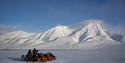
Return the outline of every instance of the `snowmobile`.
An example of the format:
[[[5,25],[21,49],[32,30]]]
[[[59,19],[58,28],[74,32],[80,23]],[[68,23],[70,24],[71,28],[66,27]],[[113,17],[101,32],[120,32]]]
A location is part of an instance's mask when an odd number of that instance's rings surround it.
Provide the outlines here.
[[[56,56],[54,55],[50,52],[43,54],[44,53],[39,53],[37,52],[39,51],[34,48],[31,52],[31,50],[28,51],[26,55],[22,55],[22,57],[21,57],[24,61],[29,62],[38,62],[36,61],[45,62],[55,60],[56,60]]]

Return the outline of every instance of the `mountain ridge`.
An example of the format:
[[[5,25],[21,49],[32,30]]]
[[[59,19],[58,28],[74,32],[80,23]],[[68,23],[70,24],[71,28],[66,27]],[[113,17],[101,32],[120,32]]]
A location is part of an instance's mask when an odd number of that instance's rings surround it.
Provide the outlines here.
[[[115,40],[105,32],[105,29],[98,23],[93,22],[95,23],[91,23],[85,24],[87,25],[81,28],[75,29],[68,28],[70,27],[68,26],[56,26],[50,29],[45,32],[41,33],[30,33],[22,31],[18,31],[6,33],[0,36],[0,42],[2,45],[1,44],[0,48],[4,48],[8,47],[6,48],[12,47],[12,48],[17,46],[24,47],[39,45],[40,46],[36,46],[38,47],[45,48],[57,47],[55,46],[59,47],[63,47],[61,46],[65,47],[65,45],[71,46],[75,44],[80,44],[75,46],[84,46],[84,48],[88,47],[88,43],[89,45],[89,46],[93,47],[98,46],[96,47],[103,45],[101,46],[106,45],[107,45],[111,43],[114,44],[114,43],[116,44],[120,44],[115,42],[119,42]],[[40,45],[38,44],[42,44]],[[107,42],[108,41],[110,42]]]

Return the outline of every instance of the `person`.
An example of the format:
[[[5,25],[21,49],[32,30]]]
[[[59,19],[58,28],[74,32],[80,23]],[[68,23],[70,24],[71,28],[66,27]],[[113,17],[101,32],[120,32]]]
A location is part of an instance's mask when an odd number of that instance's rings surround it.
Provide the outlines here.
[[[38,53],[37,60],[38,61],[42,61],[40,53]]]
[[[32,58],[33,62],[35,62],[37,61],[38,51],[38,49],[37,51],[35,47],[32,52],[33,56],[33,60]]]
[[[24,60],[26,60],[26,56],[24,55],[21,56],[22,60],[26,61]]]
[[[32,61],[32,53],[30,48],[26,56],[25,60],[28,61]]]
[[[37,52],[39,51],[35,49],[37,48],[34,48],[32,53],[35,54],[39,53]]]
[[[32,55],[31,49],[30,48],[27,54],[28,55]]]
[[[33,62],[36,62],[37,61],[37,57],[36,54],[33,54],[32,59]]]

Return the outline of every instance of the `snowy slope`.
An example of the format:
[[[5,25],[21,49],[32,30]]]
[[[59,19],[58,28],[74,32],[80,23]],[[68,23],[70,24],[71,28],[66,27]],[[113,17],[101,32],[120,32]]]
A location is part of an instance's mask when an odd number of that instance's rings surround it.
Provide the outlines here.
[[[84,27],[76,32],[76,33],[72,35],[72,39],[76,42],[89,41],[98,40],[99,38],[97,37],[102,37],[104,39],[108,40],[112,40],[105,32],[103,28],[101,27],[102,26],[96,23],[90,23],[88,24]]]
[[[125,36],[123,36],[122,41],[123,42],[125,43]]]
[[[24,44],[28,43],[28,39],[29,41],[31,37],[35,35],[35,33],[29,33],[22,31],[17,31],[13,32],[9,32],[4,34],[0,36],[0,45],[1,43],[0,47],[4,48],[8,48],[12,46],[16,46],[19,47],[17,46],[23,44],[26,43]]]
[[[125,43],[125,35],[117,32],[112,31],[114,32],[110,31],[108,31],[107,33],[113,40],[118,41],[122,43]]]
[[[45,41],[49,41],[56,40],[56,39],[68,36],[71,32],[71,30],[67,27],[69,26],[57,26],[55,27],[51,29],[50,29],[43,34],[43,40]]]
[[[0,36],[0,41],[1,41],[5,43],[9,43],[7,42],[15,43],[13,42],[19,43],[20,39],[21,41],[26,39],[31,37],[35,34],[33,33],[29,33],[22,31],[16,31],[14,32],[9,32],[4,34]],[[21,40],[21,39],[22,39],[23,40]]]
[[[6,33],[1,35],[0,38],[0,48],[6,48],[4,49],[9,48],[34,48],[32,47],[41,48],[73,48],[71,47],[80,48],[84,48],[101,47],[110,46],[120,44],[119,42],[114,40],[111,36],[106,33],[104,28],[99,24],[94,22],[95,23],[89,23],[85,25],[87,26],[82,27],[77,29],[69,28],[69,26],[56,26],[52,28],[45,32],[41,33],[30,33],[22,31],[18,31]],[[124,41],[124,38],[123,39]]]

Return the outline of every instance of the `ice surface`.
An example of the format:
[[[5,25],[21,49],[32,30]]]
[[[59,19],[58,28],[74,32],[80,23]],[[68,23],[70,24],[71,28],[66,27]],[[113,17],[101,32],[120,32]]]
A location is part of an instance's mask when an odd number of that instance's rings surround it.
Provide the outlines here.
[[[120,49],[116,48],[118,49],[87,49],[77,50],[79,49],[75,50],[45,50],[39,51],[45,53],[49,51],[50,52],[52,52],[55,56],[56,54],[57,59],[52,61],[46,62],[47,63],[125,63],[125,49]],[[0,63],[27,63],[25,62],[22,60],[21,60],[20,56],[24,54],[26,54],[27,50],[0,50]],[[40,63],[38,62],[37,62],[35,63]]]

